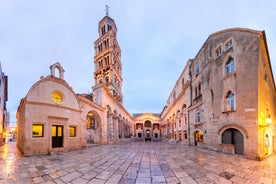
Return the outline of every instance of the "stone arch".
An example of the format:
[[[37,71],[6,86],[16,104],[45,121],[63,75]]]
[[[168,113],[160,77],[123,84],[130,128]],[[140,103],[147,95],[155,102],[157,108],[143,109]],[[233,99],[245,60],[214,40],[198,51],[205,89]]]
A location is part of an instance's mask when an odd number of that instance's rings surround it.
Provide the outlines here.
[[[59,75],[60,76],[56,78],[60,78],[60,79],[64,80],[64,72],[65,72],[60,63],[58,62],[50,66],[51,74],[52,77],[56,77],[56,75],[55,74],[55,70],[58,70]]]
[[[195,129],[193,133],[194,141],[194,145],[197,146],[198,146],[198,144],[199,142],[203,142],[204,140],[203,131],[199,129]]]
[[[236,154],[243,155],[244,155],[244,135],[238,129],[234,128],[228,128],[223,131],[221,137],[221,142],[222,144],[231,145],[231,152]]]
[[[227,125],[222,127],[218,130],[218,134],[220,138],[221,137],[223,132],[228,129],[232,129],[230,128],[235,129],[236,129],[241,132],[244,137],[247,138],[248,138],[248,133],[245,128],[235,125]]]
[[[87,114],[86,116],[86,120],[87,138],[87,142],[90,143],[96,143],[100,142],[101,139],[102,141],[102,132],[101,119],[99,114],[94,110],[90,110]]]

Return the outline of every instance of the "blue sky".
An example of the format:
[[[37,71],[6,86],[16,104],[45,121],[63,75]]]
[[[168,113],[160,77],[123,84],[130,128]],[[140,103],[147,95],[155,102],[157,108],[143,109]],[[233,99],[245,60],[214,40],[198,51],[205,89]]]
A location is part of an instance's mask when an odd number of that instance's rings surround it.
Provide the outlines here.
[[[217,0],[205,1],[195,0],[191,1],[181,0],[88,0],[69,1],[65,0],[56,1],[52,0],[43,1],[31,0],[1,0],[0,5],[0,60],[3,72],[9,77],[9,100],[7,104],[11,122],[15,122],[16,111],[21,99],[25,96],[32,85],[42,76],[50,75],[49,65],[59,61],[65,70],[65,79],[76,93],[90,93],[94,82],[93,74],[94,68],[93,58],[94,54],[93,43],[98,37],[98,23],[105,15],[105,4],[109,6],[109,16],[115,20],[118,30],[117,36],[122,52],[123,74],[123,85],[124,105],[130,114],[145,112],[160,113],[165,105],[170,92],[189,58],[194,58],[196,54],[210,34],[228,28],[241,27],[259,30],[265,30],[274,76],[276,69],[276,2],[272,0],[243,0],[221,1]]]

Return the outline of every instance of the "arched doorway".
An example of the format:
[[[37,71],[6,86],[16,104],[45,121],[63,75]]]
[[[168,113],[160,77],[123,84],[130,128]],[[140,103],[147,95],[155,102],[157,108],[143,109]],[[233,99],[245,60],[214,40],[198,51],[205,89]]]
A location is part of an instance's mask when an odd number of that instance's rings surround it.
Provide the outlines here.
[[[244,139],[242,134],[239,130],[232,128],[228,128],[230,129],[226,129],[222,134],[222,143],[225,144],[230,144],[234,145],[235,153],[236,154],[243,155],[244,153]]]
[[[197,130],[194,134],[194,142],[196,147],[198,144],[198,142],[203,142],[203,133],[202,132]]]
[[[88,143],[92,143],[99,142],[101,137],[100,119],[100,118],[97,112],[93,111],[89,111],[87,114],[86,118],[87,122],[86,121],[87,129],[87,141]]]
[[[152,133],[151,134],[152,129],[151,131],[152,124],[151,121],[147,120],[146,122],[145,120],[144,126],[146,130],[145,135],[145,141],[151,141],[152,137],[151,135]]]

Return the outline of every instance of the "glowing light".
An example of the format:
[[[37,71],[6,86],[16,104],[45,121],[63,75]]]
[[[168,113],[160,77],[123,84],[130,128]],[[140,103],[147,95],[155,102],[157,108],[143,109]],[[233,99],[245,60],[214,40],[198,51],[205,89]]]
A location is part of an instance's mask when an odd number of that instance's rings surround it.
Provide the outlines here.
[[[266,119],[266,122],[268,125],[272,123],[272,119],[268,116]]]

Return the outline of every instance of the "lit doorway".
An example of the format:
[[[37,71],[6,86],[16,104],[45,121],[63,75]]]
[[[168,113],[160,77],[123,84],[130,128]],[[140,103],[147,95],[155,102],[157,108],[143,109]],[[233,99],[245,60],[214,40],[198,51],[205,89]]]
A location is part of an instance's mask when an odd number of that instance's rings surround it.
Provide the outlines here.
[[[63,146],[63,126],[59,125],[52,125],[52,148],[64,147]]]

